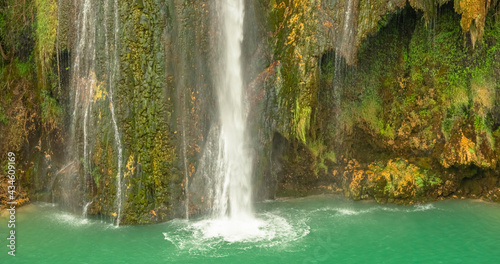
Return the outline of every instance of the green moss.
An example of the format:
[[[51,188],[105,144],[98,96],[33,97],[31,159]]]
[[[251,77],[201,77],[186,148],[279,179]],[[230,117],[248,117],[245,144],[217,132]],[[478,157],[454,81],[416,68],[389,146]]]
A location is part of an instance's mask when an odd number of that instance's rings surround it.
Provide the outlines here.
[[[310,126],[311,112],[311,108],[312,107],[308,106],[301,107],[298,98],[297,98],[295,103],[294,122],[295,127],[294,131],[298,138],[300,140],[304,143],[306,143],[306,134]]]
[[[280,0],[269,4],[269,25],[273,33],[273,42],[271,46],[279,64],[275,81],[276,101],[280,107],[278,111],[278,120],[284,120],[282,124],[278,127],[279,131],[289,139],[296,139],[304,143],[308,141],[310,130],[314,125],[314,119],[311,115],[316,103],[313,95],[317,90],[318,85],[316,80],[318,68],[317,58],[310,55],[319,47],[314,33],[317,29],[317,13],[313,2],[300,0],[294,3],[287,1]]]
[[[317,163],[317,165],[315,170],[316,176],[317,174],[318,176],[319,170],[324,170],[322,171],[328,172],[328,167],[323,163],[325,162],[321,162]]]
[[[308,144],[309,151],[310,149],[314,156],[315,157],[319,157],[322,153],[324,151],[325,147],[321,142],[315,141]]]
[[[57,19],[57,2],[54,0],[36,0],[35,2],[37,14],[36,20],[37,50],[38,58],[40,62],[42,68],[42,72],[45,73],[54,54],[57,31],[58,20]]]
[[[7,125],[8,123],[8,118],[5,112],[5,111],[1,105],[0,106],[0,120],[3,124]]]
[[[385,128],[381,128],[380,131],[380,135],[386,138],[391,139],[393,140],[395,137],[395,132],[391,125],[388,123],[387,123]]]
[[[52,125],[55,127],[59,126],[62,119],[62,109],[60,105],[58,103],[55,98],[52,97],[47,90],[42,90],[41,95],[42,95],[41,112],[42,122],[48,124]]]
[[[164,29],[165,18],[162,14],[166,7],[159,2],[151,0],[145,0],[139,5],[134,1],[125,1],[120,7],[120,24],[131,26],[120,32],[119,44],[120,76],[116,86],[114,99],[115,109],[118,116],[118,126],[123,128],[121,132],[124,151],[124,175],[125,195],[123,215],[125,223],[150,223],[154,220],[150,214],[151,210],[161,211],[161,220],[166,220],[173,216],[173,209],[181,196],[181,180],[176,169],[178,159],[176,153],[175,132],[169,125],[176,122],[167,123],[167,116],[172,114],[169,110],[165,90],[165,48],[162,36]],[[192,10],[190,6],[185,6],[186,10]]]
[[[378,95],[373,93],[368,93],[370,94],[362,95],[361,101],[354,102],[350,102],[344,103],[341,118],[344,126],[347,131],[351,130],[353,125],[358,124],[363,126],[376,133],[384,136],[393,137],[394,135],[390,124],[384,125],[381,101]]]
[[[29,79],[32,77],[30,76],[33,71],[33,69],[32,65],[31,58],[26,62],[22,62],[17,59],[19,58],[16,58],[14,62],[16,67],[17,71],[21,78],[25,79]]]
[[[320,170],[322,170],[327,173],[329,170],[328,166],[324,162],[327,161],[335,163],[337,162],[336,156],[334,151],[332,150],[327,151],[328,147],[323,143],[320,141],[312,141],[314,142],[310,142],[307,146],[313,155],[315,162],[314,172],[317,177]]]
[[[336,155],[333,151],[329,151],[323,154],[324,159],[326,159],[330,161],[335,163],[337,162]]]

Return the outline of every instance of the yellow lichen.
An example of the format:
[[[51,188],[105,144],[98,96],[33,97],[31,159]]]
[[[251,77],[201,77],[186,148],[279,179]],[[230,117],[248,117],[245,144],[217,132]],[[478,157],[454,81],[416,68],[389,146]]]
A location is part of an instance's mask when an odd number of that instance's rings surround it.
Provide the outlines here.
[[[93,99],[94,103],[105,99],[107,95],[107,92],[103,89],[104,83],[105,82],[101,82],[95,89],[95,91]]]
[[[482,39],[483,34],[485,25],[486,15],[490,6],[491,0],[455,0],[455,9],[457,13],[462,15],[461,22],[461,26],[464,32],[469,31],[471,35],[471,39],[473,46],[475,46],[475,42]]]

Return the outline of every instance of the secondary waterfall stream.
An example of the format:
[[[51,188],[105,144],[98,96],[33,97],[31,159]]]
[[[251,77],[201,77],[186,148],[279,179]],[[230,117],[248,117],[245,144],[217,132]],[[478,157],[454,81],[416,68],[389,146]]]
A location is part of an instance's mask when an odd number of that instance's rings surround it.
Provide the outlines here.
[[[120,224],[123,207],[122,179],[123,175],[123,149],[115,105],[115,89],[120,75],[119,48],[119,16],[117,0],[107,0],[103,2],[103,17],[98,11],[99,5],[89,0],[85,0],[77,4],[76,39],[73,62],[71,67],[72,73],[71,91],[72,101],[70,152],[66,166],[57,172],[55,176],[64,171],[64,181],[61,187],[63,193],[62,202],[67,205],[71,203],[82,207],[84,217],[90,211],[90,207],[97,198],[96,194],[99,183],[94,179],[95,175],[92,157],[95,144],[95,137],[98,133],[95,125],[100,122],[101,113],[106,113],[103,107],[108,108],[112,133],[111,141],[117,154],[112,158],[116,159],[116,174],[115,178],[116,194],[114,200],[114,204],[104,209],[114,216],[116,227]],[[78,166],[69,166],[77,164],[80,160],[83,171],[83,177],[78,175]],[[66,172],[65,167],[73,167],[75,168]],[[101,193],[104,193],[105,186],[101,185]],[[100,18],[104,23],[99,26]],[[104,33],[102,38],[100,31]],[[104,47],[100,51],[99,47]],[[74,182],[78,182],[77,187]]]
[[[119,130],[118,129],[114,107],[113,95],[114,91],[114,85],[116,80],[116,76],[119,76],[119,64],[118,53],[119,23],[118,4],[118,0],[114,0],[113,5],[114,3],[114,34],[113,55],[111,59],[112,63],[107,65],[111,66],[110,70],[109,93],[110,107],[113,125],[114,137],[117,150],[118,151],[117,164],[116,187],[117,185],[116,193],[116,197],[115,202],[117,210],[116,226],[119,226],[121,217],[123,195],[122,190],[122,167],[123,153]]]
[[[71,87],[74,91],[74,103],[73,107],[71,140],[72,144],[70,159],[66,164],[72,164],[75,160],[79,160],[81,151],[78,147],[79,129],[83,130],[83,177],[78,180],[81,189],[84,193],[88,192],[87,180],[89,176],[90,168],[90,159],[91,151],[89,147],[89,131],[91,120],[90,112],[92,112],[93,94],[96,86],[95,63],[96,54],[95,45],[96,30],[95,25],[96,14],[91,5],[91,1],[86,0],[79,5],[79,10],[77,28],[77,39],[76,54],[73,63]],[[63,185],[63,198],[62,202],[67,206],[75,199],[83,199],[83,204],[87,203],[85,196],[76,198],[78,195],[71,193],[73,180],[79,176],[73,171],[65,177]]]
[[[355,42],[354,13],[354,7],[358,2],[354,0],[345,0],[345,10],[342,24],[337,33],[335,49],[334,69],[333,86],[333,100],[338,109],[334,112],[334,121],[337,127],[341,127],[340,120],[341,115],[342,89],[342,84],[347,66],[348,59],[352,57],[354,52],[354,48],[353,43]]]

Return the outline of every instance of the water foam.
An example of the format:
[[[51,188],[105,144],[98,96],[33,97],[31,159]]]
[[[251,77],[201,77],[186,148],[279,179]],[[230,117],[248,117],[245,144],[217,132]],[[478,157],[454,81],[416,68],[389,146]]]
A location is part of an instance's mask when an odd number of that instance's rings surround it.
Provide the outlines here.
[[[163,233],[165,240],[169,241],[181,250],[188,250],[192,254],[206,254],[208,251],[213,256],[220,253],[214,252],[214,249],[222,249],[226,244],[244,250],[256,247],[266,248],[280,246],[285,246],[291,242],[298,240],[306,236],[310,232],[310,228],[306,223],[307,218],[300,216],[298,220],[292,221],[288,220],[283,216],[270,212],[257,215],[259,218],[236,221],[228,218],[212,219],[204,219],[196,221],[178,220],[174,220],[169,223],[173,228],[174,232]]]
[[[60,223],[69,224],[67,225],[76,226],[80,226],[84,225],[89,224],[89,220],[85,218],[75,216],[75,215],[68,213],[57,213],[53,215],[53,219]]]

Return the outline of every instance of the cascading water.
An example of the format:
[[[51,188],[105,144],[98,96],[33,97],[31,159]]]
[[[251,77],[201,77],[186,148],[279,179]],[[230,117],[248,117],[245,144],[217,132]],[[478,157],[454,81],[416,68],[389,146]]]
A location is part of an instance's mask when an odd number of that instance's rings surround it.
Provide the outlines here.
[[[97,5],[92,0],[74,1],[77,13],[76,28],[76,40],[73,55],[71,82],[72,98],[71,135],[67,165],[54,176],[53,183],[58,175],[63,175],[62,188],[62,201],[65,206],[78,204],[82,206],[83,213],[85,217],[94,199],[94,186],[90,189],[91,175],[93,137],[96,132],[93,128],[96,122],[94,104],[103,98],[93,101],[99,86],[103,84],[108,88],[109,104],[111,127],[114,135],[113,140],[117,155],[116,190],[116,196],[113,209],[116,220],[115,225],[119,226],[121,217],[123,196],[122,185],[123,150],[115,110],[114,92],[119,74],[119,17],[117,0],[104,0],[104,21],[103,25],[104,33],[104,64],[97,63],[97,57],[99,53],[96,49],[99,34],[97,22],[99,18]],[[106,82],[98,82],[98,75],[100,79],[104,71]],[[79,177],[79,163],[83,169],[83,177]],[[79,193],[75,196],[75,185]]]
[[[77,27],[77,33],[76,52],[74,58],[72,70],[72,81],[71,86],[74,91],[72,123],[71,140],[77,148],[72,150],[68,164],[72,164],[79,157],[78,140],[78,131],[80,127],[83,131],[83,171],[84,175],[79,182],[84,192],[88,192],[86,182],[88,175],[90,162],[89,157],[89,136],[90,116],[89,114],[92,110],[92,100],[94,89],[96,85],[96,76],[94,72],[96,52],[95,49],[95,36],[96,32],[95,25],[95,13],[91,6],[91,1],[87,0],[77,6],[79,11]],[[65,175],[62,188],[63,196],[63,202],[67,207],[70,203],[70,199],[74,199],[74,194],[70,194],[72,189],[73,182],[78,173],[71,173]]]
[[[219,123],[212,126],[208,135],[195,179],[203,179],[203,186],[205,190],[205,201],[211,208],[211,214],[208,218],[196,221],[190,220],[183,221],[176,232],[164,233],[165,239],[175,244],[185,245],[189,247],[197,247],[203,245],[213,249],[221,245],[221,241],[250,243],[261,241],[268,246],[280,245],[284,241],[292,241],[305,236],[309,233],[309,228],[301,223],[290,223],[282,217],[272,213],[258,214],[254,212],[252,201],[252,173],[253,159],[246,122],[248,109],[245,104],[242,70],[242,52],[244,9],[244,0],[220,0],[215,2],[216,9],[219,15],[216,20],[222,32],[219,41],[219,56],[220,74],[217,79],[217,88]],[[186,231],[192,233],[192,237],[186,236]],[[186,209],[190,197],[186,196]]]
[[[346,61],[352,58],[354,51],[353,43],[355,42],[354,35],[354,5],[358,2],[355,0],[345,0],[345,9],[343,21],[343,24],[340,31],[336,35],[334,70],[333,89],[333,95],[335,104],[338,109],[334,114],[336,127],[340,127],[340,115],[342,82],[344,78],[344,70]]]
[[[220,123],[213,126],[209,134],[198,172],[203,174],[207,182],[205,186],[208,200],[212,210],[211,218],[193,223],[190,228],[200,231],[201,239],[208,239],[221,238],[226,241],[239,241],[258,240],[273,237],[274,233],[270,234],[263,229],[269,229],[269,223],[254,216],[252,201],[251,177],[252,173],[252,157],[247,138],[246,123],[246,110],[243,97],[244,93],[241,66],[241,48],[243,37],[244,0],[222,0],[216,2],[217,8],[220,12],[218,19],[222,32],[220,42],[220,64],[222,68],[218,77],[217,88],[219,117]],[[171,239],[168,234],[164,234],[166,239]]]
[[[241,69],[241,45],[243,38],[244,1],[223,0],[222,5],[222,15],[224,46],[223,69],[217,91],[219,100],[220,128],[219,145],[218,170],[215,176],[216,188],[213,212],[214,217],[223,217],[227,216],[231,219],[240,221],[253,218],[251,190],[252,157],[247,149],[246,120],[245,108],[243,102],[243,85]]]

